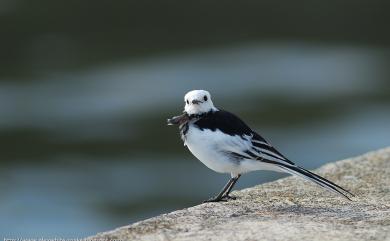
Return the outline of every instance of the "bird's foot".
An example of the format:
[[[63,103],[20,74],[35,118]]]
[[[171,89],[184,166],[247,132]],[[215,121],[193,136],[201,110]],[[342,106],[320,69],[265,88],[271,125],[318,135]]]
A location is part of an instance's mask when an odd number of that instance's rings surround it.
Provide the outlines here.
[[[236,200],[236,198],[237,197],[228,195],[224,195],[221,197],[214,197],[207,200],[203,201],[203,203],[214,202],[227,202],[229,200]]]
[[[236,200],[237,198],[238,197],[228,195],[224,195],[223,197],[222,195],[222,199],[227,200],[225,201],[230,200]]]

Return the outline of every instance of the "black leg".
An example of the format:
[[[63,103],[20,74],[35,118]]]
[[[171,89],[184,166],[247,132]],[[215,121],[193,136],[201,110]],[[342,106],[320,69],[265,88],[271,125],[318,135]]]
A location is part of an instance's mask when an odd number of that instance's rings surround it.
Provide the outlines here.
[[[204,201],[203,202],[203,203],[210,202],[217,202],[222,200],[222,197],[223,195],[226,191],[231,185],[234,181],[234,178],[231,178],[228,182],[223,188],[217,196]]]
[[[234,186],[240,177],[242,175],[240,174],[236,177],[232,178],[233,180],[233,181],[229,187],[226,191],[225,195],[222,196],[222,198],[233,199],[235,200],[237,198],[230,196],[229,195],[232,190]]]
[[[238,177],[231,178],[221,191],[217,196],[204,201],[203,203],[208,202],[213,202],[226,201],[229,199],[236,199],[233,197],[229,196],[229,194],[231,191],[233,187],[241,175],[236,176]]]

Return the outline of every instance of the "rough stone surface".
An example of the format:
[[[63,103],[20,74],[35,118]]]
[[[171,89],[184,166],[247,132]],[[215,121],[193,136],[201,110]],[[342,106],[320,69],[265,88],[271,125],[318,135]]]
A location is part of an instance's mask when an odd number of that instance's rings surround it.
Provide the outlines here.
[[[99,238],[129,240],[232,240],[311,240],[390,240],[390,147],[357,157],[328,164],[320,168],[316,172],[350,190],[356,195],[352,202],[335,195],[303,180],[293,177],[284,178],[273,182],[238,191],[233,192],[237,200],[221,203],[208,203],[162,215],[97,235],[91,238]]]

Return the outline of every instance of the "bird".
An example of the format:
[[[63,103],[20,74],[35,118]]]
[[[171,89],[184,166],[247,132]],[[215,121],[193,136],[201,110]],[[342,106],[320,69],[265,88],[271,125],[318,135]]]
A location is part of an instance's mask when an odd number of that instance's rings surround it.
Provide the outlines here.
[[[179,125],[180,136],[186,146],[193,155],[209,168],[216,172],[230,174],[231,178],[217,195],[206,200],[203,202],[217,202],[237,199],[229,194],[238,180],[243,174],[253,171],[262,170],[268,170],[288,173],[302,178],[312,182],[349,200],[351,200],[349,196],[355,196],[351,192],[327,179],[316,174],[297,165],[276,149],[269,142],[256,132],[249,127],[244,121],[232,113],[215,107],[212,100],[209,92],[205,90],[192,90],[185,94],[184,99],[185,104],[183,113],[167,120],[168,125]]]

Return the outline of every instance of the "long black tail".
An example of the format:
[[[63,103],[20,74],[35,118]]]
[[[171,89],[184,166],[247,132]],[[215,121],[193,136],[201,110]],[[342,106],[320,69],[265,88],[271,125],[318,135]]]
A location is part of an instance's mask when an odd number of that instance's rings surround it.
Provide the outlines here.
[[[272,164],[276,165],[283,170],[291,174],[296,175],[305,179],[311,181],[328,190],[341,195],[347,199],[351,201],[352,201],[348,195],[354,197],[355,195],[351,193],[351,192],[332,182],[316,174],[301,167],[293,165],[281,163],[279,162],[267,160],[261,160],[263,161]]]

